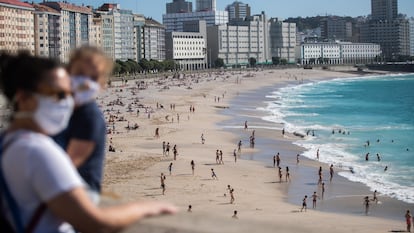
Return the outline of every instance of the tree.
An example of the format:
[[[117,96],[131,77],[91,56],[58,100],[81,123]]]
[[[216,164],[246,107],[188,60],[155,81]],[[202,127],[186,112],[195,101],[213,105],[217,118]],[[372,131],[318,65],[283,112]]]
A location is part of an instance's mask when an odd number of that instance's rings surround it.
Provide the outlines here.
[[[309,61],[310,64],[315,64],[316,60],[315,58],[310,58]]]
[[[280,62],[281,65],[286,65],[288,63],[287,59],[281,59]]]
[[[224,66],[224,60],[221,58],[217,58],[214,63],[214,65],[216,68],[220,68]]]
[[[121,67],[122,68],[120,64],[117,62],[115,62],[113,68],[113,74],[115,75],[119,75],[121,71]]]
[[[249,63],[251,67],[255,67],[257,62],[256,58],[252,57],[250,58],[249,59]]]
[[[281,60],[280,61],[280,57],[272,57],[272,64],[275,65],[279,65]]]
[[[145,59],[141,59],[141,62],[140,60],[139,64],[142,68],[143,70],[148,71],[153,69],[151,62],[144,58]]]

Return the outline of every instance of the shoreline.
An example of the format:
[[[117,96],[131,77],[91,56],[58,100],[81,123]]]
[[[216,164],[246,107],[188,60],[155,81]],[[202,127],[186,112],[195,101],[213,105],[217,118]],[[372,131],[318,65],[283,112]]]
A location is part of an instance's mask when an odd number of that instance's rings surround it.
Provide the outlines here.
[[[222,128],[220,122],[231,120],[230,116],[222,115],[222,111],[232,110],[232,100],[266,86],[283,85],[287,83],[330,78],[356,75],[320,70],[307,71],[299,69],[288,70],[240,71],[228,71],[219,73],[187,75],[177,80],[163,78],[147,80],[148,87],[142,91],[135,88],[131,81],[126,87],[118,83],[119,87],[110,88],[98,98],[106,115],[119,113],[126,121],[115,122],[116,133],[107,136],[117,150],[107,155],[103,188],[103,200],[108,203],[136,200],[160,200],[175,203],[185,212],[189,204],[193,205],[193,211],[206,217],[213,216],[224,219],[231,219],[234,210],[239,210],[239,221],[247,220],[277,226],[282,224],[284,229],[291,229],[294,233],[299,219],[304,229],[311,229],[310,232],[330,232],[334,228],[339,232],[374,232],[404,229],[403,220],[387,219],[368,216],[342,214],[337,212],[314,211],[310,209],[307,213],[300,213],[300,199],[294,204],[288,202],[286,196],[289,186],[284,183],[279,186],[275,171],[259,161],[239,160],[235,163],[232,155],[240,136]],[[178,147],[178,159],[173,161],[172,156],[162,156],[162,141],[170,142]],[[159,182],[160,172],[167,174],[166,187],[166,195],[162,195]],[[215,160],[215,152],[218,148],[224,152],[224,165],[216,165]],[[230,204],[227,192],[227,185],[235,188],[236,204]],[[242,149],[242,157],[256,156],[258,150],[247,148],[245,144]],[[134,113],[138,103],[146,107],[152,113],[149,120],[144,108],[140,108],[139,117]],[[282,138],[280,146],[289,151],[296,147]],[[258,141],[266,134],[272,135],[273,130],[262,130],[257,130]],[[251,134],[238,128],[243,124],[244,120],[235,125],[234,131],[242,132],[244,138]],[[122,106],[108,106],[107,103],[117,99],[126,103]],[[140,125],[138,130],[125,130],[128,122]],[[190,160],[196,163],[195,176],[191,175]],[[211,179],[211,167],[218,174],[219,180]],[[172,175],[168,174],[168,164],[174,162]],[[214,102],[214,98],[224,94],[224,101]],[[154,138],[155,128],[160,128],[160,138]],[[200,137],[203,132],[207,144],[201,144]],[[190,105],[195,106],[195,113],[188,113]],[[156,103],[164,104],[164,109],[156,109]],[[295,175],[292,167],[292,180],[300,180]],[[247,110],[239,116],[244,118],[249,114]],[[176,110],[169,109],[170,104],[176,104]],[[132,104],[133,111],[127,111],[128,104]],[[264,143],[274,144],[274,140],[269,140]],[[181,116],[178,124],[176,114]],[[303,164],[312,163],[303,159]],[[237,222],[230,224],[237,228]],[[237,232],[246,232],[244,228]],[[221,226],[210,226],[215,229]],[[209,233],[210,229],[202,229]],[[173,123],[170,118],[176,118]],[[242,82],[236,84],[237,79]]]
[[[303,189],[309,194],[316,190],[321,197],[321,189],[317,185],[317,167],[322,166],[324,170],[324,177],[328,177],[329,164],[310,159],[302,156],[301,158],[304,162],[304,167],[300,168],[296,165],[295,153],[301,154],[307,150],[293,143],[298,141],[305,140],[291,133],[282,139],[273,139],[269,136],[273,131],[280,135],[284,124],[271,122],[262,119],[266,114],[260,115],[260,110],[251,108],[251,112],[259,115],[254,118],[249,119],[254,121],[251,130],[261,130],[270,131],[263,137],[270,142],[257,143],[261,148],[258,153],[266,154],[268,158],[262,158],[266,156],[254,157],[252,154],[251,157],[246,156],[244,159],[263,162],[267,167],[271,167],[272,156],[270,150],[270,144],[274,143],[278,145],[282,144],[282,148],[272,153],[280,152],[283,158],[287,158],[287,164],[295,172],[301,173],[296,176],[285,190],[286,199],[289,203],[298,205],[301,197],[298,193],[303,193]],[[366,184],[351,181],[337,173],[350,171],[335,167],[334,183],[332,189],[329,180],[324,179],[327,189],[324,200],[322,201],[320,210],[330,212],[354,215],[361,215],[362,209],[359,204],[362,203],[363,197],[368,196],[372,197],[372,192]],[[379,194],[380,204],[374,204],[372,216],[380,217],[386,219],[399,219],[398,214],[402,212],[407,208],[414,208],[414,205],[388,196]],[[295,86],[295,84],[287,84],[283,86],[279,84],[273,87],[260,88],[244,97],[236,96],[241,100],[233,100],[230,102],[247,102],[249,107],[253,107],[260,108],[262,104],[266,102],[267,98],[262,93],[268,95],[272,92],[289,85]],[[225,110],[220,114],[230,115],[234,115],[233,119],[218,124],[224,126],[237,122],[244,122],[237,116],[240,110],[231,108],[234,111]],[[240,135],[241,132],[231,127],[227,129],[232,133]],[[292,146],[287,152],[284,148],[283,144],[288,144]],[[255,99],[255,101],[250,102],[245,99]],[[313,181],[308,178],[313,175]],[[262,137],[257,140],[263,140]],[[326,79],[328,81],[334,79]]]

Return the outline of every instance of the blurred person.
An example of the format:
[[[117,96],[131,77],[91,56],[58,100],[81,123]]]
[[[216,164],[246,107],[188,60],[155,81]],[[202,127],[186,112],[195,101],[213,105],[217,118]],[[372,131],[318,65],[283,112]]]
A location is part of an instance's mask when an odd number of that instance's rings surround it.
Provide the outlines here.
[[[77,168],[79,173],[88,185],[91,198],[97,203],[99,203],[100,197],[104,158],[105,154],[106,126],[104,117],[96,102],[96,98],[106,83],[112,69],[112,62],[99,49],[92,47],[82,47],[72,52],[67,69],[71,77],[71,84],[75,102],[75,108],[67,128],[62,132],[54,137],[55,141],[68,153],[72,161]]]
[[[174,206],[158,202],[151,202],[133,203],[110,207],[100,208],[93,203],[87,193],[85,184],[68,156],[49,136],[55,134],[64,129],[67,125],[74,106],[69,75],[64,68],[52,60],[34,57],[24,54],[13,56],[5,54],[0,54],[0,86],[7,99],[13,106],[13,111],[9,127],[3,134],[0,170],[7,188],[16,205],[13,209],[16,214],[12,215],[11,202],[8,198],[2,211],[18,233],[26,230],[36,212],[44,205],[38,220],[33,227],[32,232],[36,233],[53,232],[75,232],[74,228],[84,233],[93,232],[114,232],[119,231],[138,220],[147,217],[167,213],[177,212]],[[5,192],[0,193],[6,197]]]

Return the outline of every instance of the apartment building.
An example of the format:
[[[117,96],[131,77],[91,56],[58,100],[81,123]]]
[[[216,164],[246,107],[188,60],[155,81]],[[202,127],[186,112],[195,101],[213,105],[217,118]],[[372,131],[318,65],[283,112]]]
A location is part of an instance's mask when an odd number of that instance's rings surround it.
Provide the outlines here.
[[[249,64],[249,58],[255,58],[258,64],[271,64],[271,58],[269,46],[268,21],[263,11],[262,14],[249,17],[247,17],[245,21],[237,21],[224,25],[212,26],[207,28],[208,40],[208,49],[210,65],[219,58],[223,59],[225,66],[231,67],[232,66],[245,66]]]
[[[156,60],[160,61],[165,60],[166,56],[165,41],[165,27],[161,24],[155,20],[151,18],[146,18],[145,23],[143,29],[143,58],[150,60]]]
[[[26,50],[35,55],[34,27],[34,18],[33,13],[35,9],[30,4],[21,2],[17,0],[0,0],[0,50],[6,51],[11,53],[15,53],[20,50]]]
[[[280,59],[285,59],[289,63],[295,63],[296,41],[296,23],[290,23],[284,22],[276,18],[271,18],[269,21],[270,50],[271,57],[276,57]]]
[[[34,14],[34,33],[35,51],[35,55],[39,56],[59,59],[61,52],[61,17],[60,12],[50,7],[44,5],[36,4],[32,4],[35,9]]]
[[[91,41],[90,33],[92,26],[92,9],[84,6],[80,6],[66,2],[45,2],[40,3],[40,4],[51,8],[59,12],[60,16],[60,21],[59,25],[60,37],[61,44],[60,45],[60,52],[59,56],[61,61],[65,62],[69,60],[70,53],[72,50],[83,45],[89,45]]]
[[[207,68],[207,56],[206,21],[199,21],[196,23],[200,26],[197,27],[198,30],[188,30],[191,32],[166,32],[166,59],[172,59],[177,62],[181,70],[199,70]],[[187,22],[191,29],[194,29],[194,25],[195,21],[191,22]]]
[[[99,8],[95,11],[95,19],[98,21],[100,18],[102,27],[102,35],[101,40],[102,48],[106,54],[115,60],[120,60],[125,61],[129,59],[135,60],[137,59],[136,42],[134,39],[134,16],[132,12],[133,11],[120,9],[120,4],[110,4],[106,3]]]

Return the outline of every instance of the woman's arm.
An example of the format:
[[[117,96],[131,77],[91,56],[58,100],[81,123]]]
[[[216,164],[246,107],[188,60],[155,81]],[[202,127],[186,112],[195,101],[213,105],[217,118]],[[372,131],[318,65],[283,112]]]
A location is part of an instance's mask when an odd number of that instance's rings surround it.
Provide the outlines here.
[[[81,232],[86,233],[108,233],[117,232],[137,221],[143,218],[153,216],[164,214],[172,214],[177,212],[177,208],[170,204],[158,202],[151,202],[133,203],[104,208],[96,207],[90,200],[83,188],[76,188],[71,191],[61,194],[47,202],[48,208],[55,214]]]

